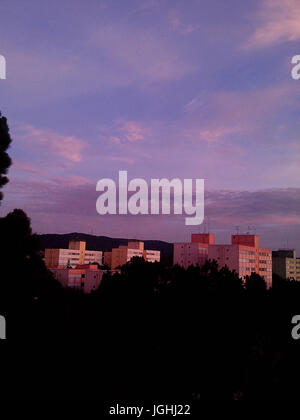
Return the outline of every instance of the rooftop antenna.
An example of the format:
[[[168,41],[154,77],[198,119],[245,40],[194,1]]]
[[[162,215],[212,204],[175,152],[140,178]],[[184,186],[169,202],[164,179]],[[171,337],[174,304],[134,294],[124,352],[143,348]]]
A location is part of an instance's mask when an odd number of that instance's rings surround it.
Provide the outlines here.
[[[254,226],[248,226],[248,230],[250,232],[248,232],[250,235],[251,231],[252,231],[255,236],[256,232],[256,227]]]
[[[240,226],[236,226],[236,234],[239,235],[239,232]]]

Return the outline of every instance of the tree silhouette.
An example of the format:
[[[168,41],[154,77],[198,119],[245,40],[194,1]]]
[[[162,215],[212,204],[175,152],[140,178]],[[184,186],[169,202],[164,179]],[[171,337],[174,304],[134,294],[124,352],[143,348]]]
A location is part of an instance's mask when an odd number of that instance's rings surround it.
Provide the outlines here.
[[[7,311],[16,315],[21,310],[20,301],[31,305],[33,299],[49,299],[60,294],[61,288],[60,284],[54,280],[52,273],[46,268],[44,262],[41,257],[39,240],[37,235],[33,234],[31,229],[30,220],[24,211],[20,209],[15,209],[4,217],[0,217],[0,230],[1,234],[0,249],[1,265],[0,288],[0,304]],[[5,175],[11,163],[11,160],[6,151],[11,142],[7,121],[5,117],[1,116],[0,119],[0,188],[8,182],[8,178]],[[3,197],[1,191],[0,200]]]
[[[260,294],[265,292],[267,287],[264,278],[262,277],[258,274],[254,272],[252,272],[250,276],[246,276],[245,286],[247,291],[250,293]]]
[[[8,178],[6,176],[8,169],[9,168],[11,164],[11,160],[9,156],[6,151],[8,149],[11,142],[11,139],[8,126],[7,123],[7,119],[0,113],[0,189],[8,182]],[[3,198],[3,194],[0,190],[0,203]]]

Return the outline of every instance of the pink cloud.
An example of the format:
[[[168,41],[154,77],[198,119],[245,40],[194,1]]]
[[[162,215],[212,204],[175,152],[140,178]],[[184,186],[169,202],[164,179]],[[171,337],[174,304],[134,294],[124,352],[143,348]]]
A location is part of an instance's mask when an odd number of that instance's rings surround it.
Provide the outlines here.
[[[129,121],[125,123],[124,123],[123,127],[120,128],[120,131],[124,133],[124,137],[125,137],[127,141],[132,142],[143,140],[145,135],[144,130],[141,126],[141,125],[133,121]]]
[[[12,168],[13,168],[33,174],[37,174],[41,172],[40,171],[25,164],[22,164],[21,162],[14,160],[13,163]]]
[[[31,125],[28,125],[23,127],[24,134],[20,136],[26,140],[33,142],[40,145],[44,146],[54,154],[62,157],[72,162],[80,162],[82,159],[82,152],[87,147],[86,143],[82,140],[74,136],[68,136],[59,134],[49,130],[41,129],[35,127]]]
[[[247,48],[260,48],[272,46],[280,42],[293,41],[300,40],[300,4],[299,0],[265,0],[262,5],[258,13],[258,17],[260,22],[249,40],[244,47]]]
[[[121,142],[120,138],[115,136],[111,136],[113,137],[110,137],[110,141],[113,143],[118,144],[122,143]]]
[[[243,123],[248,120],[255,118],[255,120],[265,118],[267,112],[271,112],[274,108],[282,106],[282,97],[289,97],[290,92],[290,88],[283,86],[270,88],[247,92],[220,92],[215,95],[214,100],[216,108],[222,112],[223,116],[231,118],[233,121]]]
[[[210,97],[205,105],[205,109],[190,108],[186,114],[186,119],[189,123],[188,127],[185,131],[186,137],[194,137],[212,143],[217,142],[227,135],[237,133],[249,133],[254,131],[265,124],[268,118],[273,116],[275,111],[280,109],[283,105],[286,106],[293,103],[294,99],[293,91],[291,86],[282,85],[277,87],[247,92],[225,91],[217,92]],[[284,96],[285,102],[281,102]]]
[[[208,143],[216,143],[220,141],[224,136],[231,134],[236,133],[241,131],[240,127],[234,126],[230,127],[214,127],[203,129],[193,128],[189,128],[184,130],[184,137],[189,139],[198,140],[204,141]]]
[[[151,131],[150,127],[141,122],[135,121],[131,121],[117,120],[110,126],[101,126],[100,129],[101,136],[105,138],[109,138],[110,143],[118,145],[128,143],[133,143],[143,141],[149,135]]]
[[[56,177],[52,178],[53,181],[58,184],[73,186],[78,186],[88,184],[92,183],[91,182],[88,178],[80,176],[74,175],[70,175],[66,178],[62,177]]]
[[[112,161],[114,161],[123,162],[131,165],[135,163],[135,159],[131,158],[132,157],[116,156],[111,156],[107,158]]]

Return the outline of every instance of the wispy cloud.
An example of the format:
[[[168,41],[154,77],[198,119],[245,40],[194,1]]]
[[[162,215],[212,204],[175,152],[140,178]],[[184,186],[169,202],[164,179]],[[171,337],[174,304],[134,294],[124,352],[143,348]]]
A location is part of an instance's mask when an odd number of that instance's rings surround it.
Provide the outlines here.
[[[99,127],[101,135],[112,143],[118,145],[126,143],[132,143],[141,142],[147,138],[151,131],[151,127],[147,126],[142,122],[129,120],[128,121],[120,120],[116,120],[111,125],[103,126]]]
[[[117,144],[117,145],[121,144],[121,142],[120,138],[115,136],[111,136],[109,139],[111,143]]]
[[[135,163],[135,159],[131,157],[121,156],[109,156],[108,159],[112,161],[121,162],[123,162],[131,165]]]
[[[74,162],[80,162],[82,159],[82,154],[87,146],[86,142],[74,136],[63,135],[52,131],[43,129],[37,128],[31,125],[27,125],[22,128],[23,134],[20,134],[22,138],[38,146],[42,146],[55,155],[61,156],[69,161]]]
[[[300,40],[300,4],[299,0],[264,0],[258,14],[259,23],[251,37],[245,45],[244,48],[260,48],[272,46],[281,42],[292,41],[296,41]]]
[[[222,221],[223,224],[244,223],[271,224],[287,224],[300,225],[300,220],[299,216],[300,210],[300,188],[274,188],[265,190],[251,191],[231,191],[227,190],[221,191],[208,191],[206,195],[206,214],[212,217],[216,220]]]
[[[134,142],[142,140],[145,138],[144,130],[141,126],[141,125],[133,121],[127,121],[120,129],[120,131],[124,133],[124,136],[128,142]]]
[[[27,172],[33,174],[37,174],[41,172],[35,168],[32,167],[27,165],[28,164],[24,164],[17,160],[14,160],[12,166],[12,168],[22,171]]]
[[[193,112],[199,108],[199,107],[204,105],[203,98],[202,100],[202,95],[198,95],[200,96],[197,96],[192,99],[184,105],[184,112],[186,113]]]
[[[168,82],[180,79],[184,76],[194,71],[194,68],[183,58],[179,48],[176,44],[171,43],[149,31],[135,28],[124,27],[113,25],[108,25],[93,30],[90,39],[91,45],[100,47],[114,61],[114,65],[122,66],[127,73],[135,82],[138,81],[144,85],[151,83],[155,83]]]
[[[182,18],[178,10],[173,10],[169,12],[168,21],[169,19],[169,24],[172,30],[179,33],[184,35],[188,35],[195,31],[199,30],[199,25],[197,24],[187,23],[183,22]]]
[[[292,88],[285,85],[247,92],[235,91],[219,91],[211,95],[207,102],[205,110],[200,112],[200,118],[198,112],[191,113],[191,117],[195,122],[195,127],[198,124],[200,134],[205,137],[210,141],[216,141],[219,137],[236,132],[245,132],[249,133],[257,130],[266,124],[269,118],[274,118],[274,113],[283,107],[286,107],[294,101],[293,92]],[[282,97],[289,98],[289,101],[282,102]]]
[[[76,175],[70,175],[66,177],[54,177],[53,176],[52,181],[60,185],[71,186],[76,186],[87,185],[91,184],[91,182],[88,178]]]
[[[226,136],[231,134],[238,133],[242,131],[240,127],[235,125],[227,127],[213,127],[204,129],[198,128],[189,128],[184,130],[184,137],[188,139],[195,140],[199,140],[204,141],[208,143],[216,143],[223,139]]]

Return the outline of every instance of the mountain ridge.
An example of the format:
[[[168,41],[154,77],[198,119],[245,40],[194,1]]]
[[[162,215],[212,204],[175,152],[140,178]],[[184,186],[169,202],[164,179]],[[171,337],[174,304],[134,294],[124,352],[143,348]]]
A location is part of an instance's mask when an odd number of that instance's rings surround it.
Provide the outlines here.
[[[127,245],[129,240],[136,240],[138,239],[115,238],[104,236],[93,235],[84,233],[74,232],[63,234],[39,234],[38,236],[41,244],[41,248],[43,251],[47,248],[68,248],[69,240],[81,240],[86,241],[86,249],[89,250],[112,251],[110,250],[121,245]],[[146,249],[149,249],[161,251],[161,259],[164,260],[168,259],[168,260],[172,259],[173,253],[173,244],[165,241],[157,240],[143,240]]]

